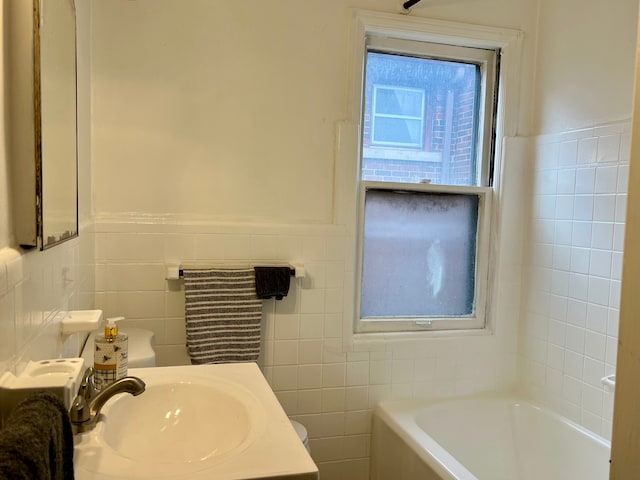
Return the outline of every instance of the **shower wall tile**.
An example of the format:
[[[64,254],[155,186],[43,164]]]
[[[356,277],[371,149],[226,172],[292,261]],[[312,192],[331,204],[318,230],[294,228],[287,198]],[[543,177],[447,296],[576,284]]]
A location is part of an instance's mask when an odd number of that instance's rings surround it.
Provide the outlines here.
[[[578,140],[577,161],[578,164],[591,164],[595,163],[597,156],[598,139],[595,137],[590,137]]]
[[[605,437],[610,437],[613,395],[605,391],[599,379],[615,371],[617,344],[617,329],[629,155],[629,123],[619,123],[534,139],[533,178],[550,182],[556,178],[557,188],[540,181],[534,182],[530,241],[527,246],[529,262],[525,270],[521,322],[522,387],[537,399],[550,405],[584,426]],[[543,156],[557,152],[557,161],[549,160]]]
[[[617,134],[599,136],[597,144],[597,156],[596,160],[600,163],[615,162],[619,161],[620,155],[621,133]]]

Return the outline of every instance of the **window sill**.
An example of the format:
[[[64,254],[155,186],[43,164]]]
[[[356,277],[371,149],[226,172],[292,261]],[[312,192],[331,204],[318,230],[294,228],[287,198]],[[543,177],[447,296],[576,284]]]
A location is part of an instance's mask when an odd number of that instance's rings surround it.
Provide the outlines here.
[[[418,151],[416,150],[396,148],[370,147],[363,147],[363,158],[372,159],[383,159],[409,161],[432,162],[441,163],[441,153],[437,152]]]
[[[457,338],[487,336],[494,336],[494,331],[490,328],[486,327],[475,329],[418,331],[394,332],[352,333],[348,340],[350,346],[357,351],[366,351],[370,347],[374,350],[376,346],[383,345],[387,345],[395,343],[404,343],[441,338]]]

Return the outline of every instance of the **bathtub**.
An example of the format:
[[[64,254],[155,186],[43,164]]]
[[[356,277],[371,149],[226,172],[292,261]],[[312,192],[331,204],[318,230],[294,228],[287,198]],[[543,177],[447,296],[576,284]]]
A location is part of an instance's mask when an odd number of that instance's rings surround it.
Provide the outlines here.
[[[394,400],[382,402],[374,409],[371,446],[371,480],[607,480],[609,473],[609,442],[551,411],[513,396],[493,395],[435,402]]]

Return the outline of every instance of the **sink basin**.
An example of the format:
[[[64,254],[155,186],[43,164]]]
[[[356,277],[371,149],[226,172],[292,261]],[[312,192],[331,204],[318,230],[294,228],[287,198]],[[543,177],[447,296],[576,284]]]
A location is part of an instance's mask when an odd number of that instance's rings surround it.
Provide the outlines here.
[[[195,381],[150,385],[140,399],[129,395],[121,395],[114,400],[105,417],[103,436],[106,443],[121,455],[136,461],[148,461],[163,464],[197,462],[224,455],[242,448],[256,436],[256,417],[260,406],[249,391],[219,379],[213,386]]]
[[[132,479],[150,479],[163,478],[196,480],[213,478],[220,480],[283,478],[294,480],[314,480],[318,478],[318,471],[259,369],[255,363],[185,366],[129,369],[129,375],[140,377],[146,384],[146,391],[135,397],[125,393],[116,395],[103,406],[101,416],[94,430],[75,436],[74,465],[76,480],[125,478]]]

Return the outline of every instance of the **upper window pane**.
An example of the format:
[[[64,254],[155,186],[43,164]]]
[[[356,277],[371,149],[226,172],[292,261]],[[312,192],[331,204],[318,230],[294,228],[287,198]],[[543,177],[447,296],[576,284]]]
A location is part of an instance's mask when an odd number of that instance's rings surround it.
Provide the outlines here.
[[[480,98],[482,94],[480,68],[477,64],[426,58],[372,51],[367,51],[365,79],[362,181],[389,181],[407,183],[418,183],[427,180],[434,184],[479,185],[477,158],[479,114]]]

